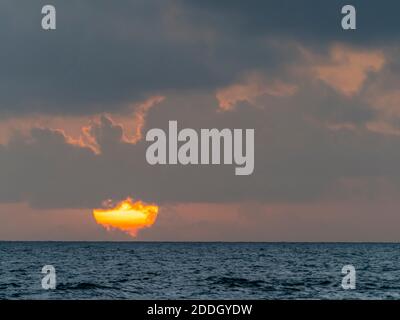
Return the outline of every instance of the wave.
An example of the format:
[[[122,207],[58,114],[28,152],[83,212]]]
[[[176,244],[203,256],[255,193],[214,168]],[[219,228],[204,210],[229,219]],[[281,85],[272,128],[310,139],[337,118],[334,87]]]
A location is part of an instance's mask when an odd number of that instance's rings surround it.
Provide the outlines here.
[[[57,290],[86,290],[105,289],[115,289],[113,288],[108,286],[96,284],[95,283],[83,282],[82,283],[70,284],[61,284],[57,285]]]
[[[245,278],[235,277],[210,277],[206,280],[211,280],[213,284],[222,285],[230,287],[238,287],[255,288],[259,288],[264,286],[265,285],[265,281],[261,280],[250,280]]]

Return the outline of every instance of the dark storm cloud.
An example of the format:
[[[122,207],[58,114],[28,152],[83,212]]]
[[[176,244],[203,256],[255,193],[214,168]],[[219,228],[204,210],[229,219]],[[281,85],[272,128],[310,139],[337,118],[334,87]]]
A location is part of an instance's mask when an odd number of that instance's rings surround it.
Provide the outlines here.
[[[307,121],[307,108],[296,108],[299,104],[304,105],[304,101],[296,101],[299,97],[288,98],[281,102],[265,99],[263,109],[239,104],[237,111],[225,113],[215,113],[215,97],[205,96],[170,97],[149,116],[145,129],[157,127],[167,129],[168,120],[173,119],[178,121],[179,128],[255,128],[255,172],[249,176],[234,176],[234,166],[213,165],[205,166],[151,166],[146,163],[145,154],[148,143],[142,140],[135,145],[123,143],[121,127],[112,124],[107,118],[103,118],[95,136],[103,152],[97,156],[89,148],[82,148],[68,144],[61,133],[45,129],[34,129],[29,137],[15,137],[8,145],[0,147],[0,158],[2,162],[0,169],[0,202],[27,201],[34,207],[96,207],[106,199],[121,199],[128,196],[161,204],[183,202],[234,202],[251,200],[270,203],[295,203],[331,199],[339,194],[348,196],[346,191],[337,190],[340,179],[365,179],[374,185],[375,179],[386,179],[396,186],[400,185],[400,176],[397,168],[400,160],[400,142],[397,138],[371,133],[365,130],[359,135],[349,130],[332,131]],[[371,189],[367,183],[365,190]]]
[[[57,31],[44,32],[40,27],[42,1],[34,1],[24,2],[23,7],[12,1],[2,2],[1,14],[0,37],[5,45],[1,53],[2,75],[1,110],[14,113],[28,112],[71,113],[88,113],[102,111],[136,99],[141,99],[147,92],[183,85],[200,85],[208,71],[202,67],[201,61],[196,61],[196,45],[186,46],[168,39],[164,27],[163,13],[166,7],[163,1],[136,2],[122,1],[117,4],[106,1],[52,1],[57,10]],[[183,83],[184,73],[198,75],[198,77],[186,77]],[[215,76],[208,74],[207,79]]]
[[[176,1],[120,1],[116,3],[107,1],[52,1],[57,10],[57,31],[43,31],[40,26],[41,16],[40,11],[44,1],[28,1],[18,4],[14,1],[3,1],[0,5],[0,40],[3,44],[0,56],[1,65],[0,88],[0,110],[2,114],[35,113],[85,114],[119,108],[125,104],[142,99],[145,95],[171,90],[199,90],[226,83],[237,76],[242,70],[251,65],[250,60],[255,57],[272,62],[277,60],[276,52],[264,45],[246,55],[246,49],[241,49],[237,40],[219,43],[219,37],[214,44],[194,25],[179,22],[180,17],[185,14],[185,8],[180,7]]]
[[[367,92],[377,80],[377,94],[383,94],[390,79],[398,79],[396,51],[392,46],[400,29],[394,17],[398,2],[377,2],[371,7],[353,2],[357,7],[359,31],[345,33],[340,28],[339,2],[331,1],[214,1],[89,1],[53,1],[58,12],[57,31],[45,32],[40,29],[40,9],[44,1],[23,1],[24,10],[13,1],[3,1],[0,5],[0,40],[3,44],[0,54],[0,116],[39,113],[70,115],[110,112],[154,93],[166,95],[166,100],[147,114],[145,128],[167,128],[168,120],[177,120],[180,128],[255,128],[255,172],[249,176],[234,176],[234,166],[151,166],[146,163],[145,154],[148,144],[143,140],[134,145],[123,142],[122,128],[103,117],[93,134],[102,152],[97,155],[90,149],[70,144],[61,132],[43,128],[33,129],[28,136],[15,134],[7,145],[0,145],[0,202],[26,202],[35,207],[96,207],[106,199],[121,199],[128,196],[158,203],[193,202],[225,202],[254,200],[262,202],[294,202],[315,201],[331,197],[332,191],[341,179],[360,179],[369,183],[381,178],[396,186],[400,185],[398,165],[400,158],[400,142],[397,136],[374,133],[366,129],[366,124],[377,119],[381,110],[372,107]],[[265,77],[268,85],[277,79],[292,84],[298,89],[294,95],[255,94],[254,99],[239,99],[231,112],[218,112],[217,89],[243,82],[244,75],[253,70]],[[385,48],[385,67],[370,70],[375,56],[365,58],[361,67],[349,59],[353,42],[372,50]],[[321,65],[336,68],[338,63],[345,77],[316,78],[315,68]],[[335,61],[330,55],[331,44],[339,40],[347,44],[342,61]],[[330,130],[326,124],[351,124],[356,130]],[[356,81],[355,90],[346,96],[342,79]],[[308,60],[298,47],[303,45],[310,52]],[[263,89],[263,82],[255,87]],[[399,87],[392,83],[392,91]]]
[[[181,0],[185,4],[191,3],[187,7],[191,9],[191,18],[200,23],[211,24],[217,28],[231,34],[250,37],[270,35],[304,41],[317,45],[322,42],[342,41],[354,43],[374,44],[390,40],[395,41],[399,39],[400,33],[400,23],[398,16],[400,9],[400,3],[395,0],[378,1],[374,0],[356,0],[352,1],[334,0],[327,1],[311,0],[294,1],[290,0],[253,0],[249,1],[231,0],[214,1],[210,0],[201,1],[191,0],[187,1]],[[340,22],[342,18],[341,8],[348,4],[353,5],[357,12],[357,32],[346,32],[342,30]]]
[[[339,40],[344,42],[368,44],[378,41],[398,39],[399,23],[397,17],[400,7],[397,1],[352,1],[358,11],[357,19],[359,28],[356,32],[343,32],[340,28],[340,7],[345,3],[341,1],[181,1],[174,0],[126,1],[52,1],[57,10],[57,30],[45,32],[40,28],[41,8],[47,1],[15,1],[7,0],[0,3],[0,39],[2,46],[0,53],[0,116],[27,113],[86,114],[123,108],[127,104],[155,93],[159,94],[174,90],[207,90],[230,83],[249,70],[261,70],[271,75],[279,73],[288,61],[295,63],[297,58],[295,50],[283,47],[285,40],[303,42],[325,51],[327,43]]]

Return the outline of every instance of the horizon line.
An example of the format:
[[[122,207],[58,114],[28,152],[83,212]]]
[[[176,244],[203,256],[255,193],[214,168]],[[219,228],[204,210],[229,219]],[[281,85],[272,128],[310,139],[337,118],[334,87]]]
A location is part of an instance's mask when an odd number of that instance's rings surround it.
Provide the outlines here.
[[[186,241],[174,240],[169,240],[165,241],[161,240],[119,240],[0,240],[0,243],[5,243],[9,242],[14,243],[18,242],[37,243],[49,242],[52,243],[155,243],[153,244],[162,243],[191,243],[196,244],[207,243],[220,243],[233,244],[237,243],[250,244],[400,244],[400,241],[334,241],[229,241],[225,240],[219,241],[210,241],[204,240],[194,241],[190,240]]]

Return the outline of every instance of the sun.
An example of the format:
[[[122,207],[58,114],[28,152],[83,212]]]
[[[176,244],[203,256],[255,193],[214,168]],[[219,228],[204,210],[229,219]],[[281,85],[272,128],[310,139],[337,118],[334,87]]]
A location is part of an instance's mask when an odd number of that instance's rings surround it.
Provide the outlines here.
[[[151,227],[154,223],[158,215],[159,207],[154,204],[147,204],[141,201],[134,202],[132,198],[128,198],[116,204],[113,208],[110,200],[106,201],[104,204],[107,208],[93,209],[93,215],[97,223],[101,225],[108,230],[117,229],[126,233],[133,237],[137,237],[137,232],[141,229]]]

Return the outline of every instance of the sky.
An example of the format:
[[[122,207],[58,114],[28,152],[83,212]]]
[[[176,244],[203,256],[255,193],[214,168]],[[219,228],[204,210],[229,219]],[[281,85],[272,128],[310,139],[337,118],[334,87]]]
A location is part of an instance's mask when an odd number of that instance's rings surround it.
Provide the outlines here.
[[[357,12],[357,30],[343,30],[341,8],[349,1],[285,0],[241,1],[143,0],[110,2],[101,0],[39,1],[5,0],[0,3],[0,193],[0,240],[201,241],[400,241],[400,59],[400,3],[396,1],[350,1]],[[146,132],[153,128],[167,129],[169,120],[177,120],[179,128],[255,129],[255,167],[252,175],[238,177],[230,165],[149,165],[146,161]],[[93,210],[128,199],[158,206],[158,215],[153,224],[134,233],[104,226],[94,219]],[[56,7],[57,30],[45,31],[41,28],[41,7],[50,3]]]

